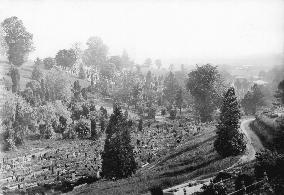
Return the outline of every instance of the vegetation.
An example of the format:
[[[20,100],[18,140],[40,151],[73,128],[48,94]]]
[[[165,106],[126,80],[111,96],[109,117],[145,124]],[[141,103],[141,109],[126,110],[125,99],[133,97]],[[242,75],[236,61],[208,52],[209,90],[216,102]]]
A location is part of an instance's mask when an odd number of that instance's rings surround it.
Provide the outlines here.
[[[241,103],[243,107],[246,114],[255,114],[257,110],[258,107],[263,105],[264,104],[263,99],[264,95],[262,94],[261,90],[258,85],[256,85],[256,84],[252,86],[251,91],[248,91],[245,95]]]
[[[229,88],[225,95],[224,96],[223,104],[221,109],[220,122],[218,123],[217,130],[217,136],[218,136],[214,144],[214,146],[217,151],[221,156],[226,157],[232,155],[237,155],[243,152],[246,148],[246,144],[244,139],[244,135],[240,132],[239,133],[239,128],[240,112],[239,107],[235,93],[234,88]]]
[[[7,18],[1,23],[1,25],[5,34],[4,38],[7,46],[7,50],[6,53],[10,64],[12,64],[16,66],[21,66],[25,61],[27,56],[33,49],[33,41],[32,43],[33,36],[32,34],[26,31],[26,29],[21,20],[14,16],[13,17]]]
[[[218,103],[220,100],[220,96],[223,92],[222,88],[220,86],[216,87],[220,82],[220,76],[218,72],[217,67],[207,64],[208,65],[201,66],[197,66],[196,70],[190,72],[188,76],[187,87],[191,94],[194,98],[194,105],[197,112],[200,117],[201,122],[204,122],[212,120],[212,114],[215,109],[219,107]],[[219,89],[221,89],[221,91],[216,90]]]
[[[106,130],[107,137],[105,143],[104,152],[102,156],[103,161],[102,168],[102,173],[105,178],[114,178],[118,179],[123,178],[130,176],[134,173],[137,168],[137,165],[134,158],[133,148],[130,143],[131,142],[130,137],[130,130],[131,126],[127,120],[126,120],[122,114],[121,109],[117,104],[114,108],[114,112],[111,116],[108,126]]]

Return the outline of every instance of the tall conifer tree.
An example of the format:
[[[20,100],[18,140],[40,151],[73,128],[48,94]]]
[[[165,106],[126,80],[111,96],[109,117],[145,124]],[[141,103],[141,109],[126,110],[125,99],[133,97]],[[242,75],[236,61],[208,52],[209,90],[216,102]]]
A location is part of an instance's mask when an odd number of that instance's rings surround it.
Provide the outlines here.
[[[230,87],[232,88],[229,88],[225,95],[223,100],[223,104],[221,110],[220,121],[218,125],[217,126],[217,136],[218,136],[214,144],[214,146],[217,151],[221,156],[225,157],[233,155],[237,155],[241,153],[245,150],[246,146],[246,144],[244,140],[244,136],[243,134],[239,132],[239,128],[240,112],[239,105],[236,97],[234,88]]]

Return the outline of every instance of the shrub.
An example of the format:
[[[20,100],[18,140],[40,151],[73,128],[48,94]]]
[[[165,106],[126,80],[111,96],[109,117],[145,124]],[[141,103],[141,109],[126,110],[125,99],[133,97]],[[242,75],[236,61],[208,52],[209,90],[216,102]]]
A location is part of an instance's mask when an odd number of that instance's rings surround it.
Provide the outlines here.
[[[166,115],[166,109],[164,107],[161,111],[161,115],[163,116]]]
[[[44,68],[48,70],[52,69],[55,64],[55,60],[53,58],[49,57],[44,59],[43,60]]]
[[[85,138],[90,135],[90,127],[89,120],[84,119],[80,119],[75,126],[75,130],[78,135],[79,138]]]
[[[74,139],[78,138],[77,132],[75,130],[75,125],[73,124],[69,124],[63,134],[63,138],[66,139]]]
[[[31,79],[38,81],[40,81],[42,79],[43,75],[43,74],[39,67],[37,66],[36,65],[33,69],[31,77]]]
[[[226,193],[226,189],[222,183],[220,184],[215,184],[212,182],[211,181],[209,185],[203,185],[202,188],[203,191],[197,194],[200,195],[225,195]]]
[[[249,186],[249,185],[253,184],[254,180],[255,179],[251,176],[246,174],[242,174],[238,176],[235,181],[235,189],[236,191],[241,189],[245,186]],[[254,189],[250,188],[249,189],[250,192]],[[247,190],[246,192],[248,192]]]
[[[176,118],[177,110],[175,109],[171,109],[169,113],[170,115],[170,119],[173,120]]]

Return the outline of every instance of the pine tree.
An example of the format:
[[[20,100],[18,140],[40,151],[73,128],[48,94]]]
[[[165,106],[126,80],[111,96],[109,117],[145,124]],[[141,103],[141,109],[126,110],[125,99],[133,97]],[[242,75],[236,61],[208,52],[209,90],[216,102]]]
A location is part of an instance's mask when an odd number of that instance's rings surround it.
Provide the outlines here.
[[[142,117],[139,121],[138,127],[138,131],[141,132],[143,131],[143,122]]]
[[[105,143],[104,151],[102,155],[103,162],[102,167],[102,173],[105,178],[114,178],[118,179],[127,177],[134,173],[137,167],[134,156],[133,147],[131,144],[130,127],[131,129],[130,123],[128,123],[126,119],[123,115],[119,106],[115,104],[113,114],[111,115],[110,120],[108,126],[106,130],[107,137]]]
[[[92,118],[91,121],[91,137],[94,138],[97,136],[96,126],[96,122],[95,118]]]
[[[239,105],[236,98],[234,88],[230,87],[232,88],[229,88],[225,95],[223,100],[223,104],[221,110],[220,121],[217,126],[217,138],[215,141],[214,146],[216,150],[221,156],[225,157],[233,155],[237,155],[245,151],[246,145],[243,134],[239,132],[239,128],[240,112]]]

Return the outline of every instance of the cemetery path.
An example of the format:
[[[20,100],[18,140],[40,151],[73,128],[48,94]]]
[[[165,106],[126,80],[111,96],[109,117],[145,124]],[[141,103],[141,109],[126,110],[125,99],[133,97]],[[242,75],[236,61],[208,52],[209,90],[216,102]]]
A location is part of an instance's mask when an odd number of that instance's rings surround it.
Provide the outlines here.
[[[245,154],[241,156],[241,158],[235,164],[228,168],[224,169],[224,171],[227,171],[235,167],[244,163],[249,162],[255,159],[255,156],[257,152],[259,152],[264,149],[264,147],[257,135],[252,131],[249,125],[254,119],[255,118],[250,118],[248,119],[244,119],[241,123],[241,124],[240,128],[245,135],[246,137],[247,144],[247,148]],[[192,193],[200,191],[202,186],[210,183],[210,180],[214,177],[210,177],[202,180],[195,180],[187,181],[187,182],[164,190],[164,194],[169,195],[177,195],[192,194]],[[190,184],[194,186],[188,187],[188,186]],[[172,190],[177,190],[174,192],[170,191]],[[184,191],[185,189],[186,193]]]

